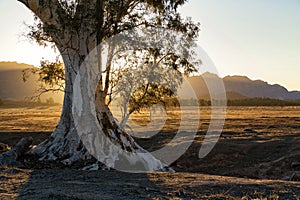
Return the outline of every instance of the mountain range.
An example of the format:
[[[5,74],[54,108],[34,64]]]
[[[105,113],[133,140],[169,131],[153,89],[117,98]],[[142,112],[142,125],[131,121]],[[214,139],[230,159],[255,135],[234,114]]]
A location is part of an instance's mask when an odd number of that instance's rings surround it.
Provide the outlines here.
[[[285,99],[289,99],[293,100],[296,99],[300,99],[300,91],[289,91],[284,87],[280,85],[276,84],[273,85],[261,80],[252,80],[245,76],[228,76],[221,78],[215,74],[207,72],[199,76],[188,77],[187,79],[189,83],[195,92],[196,96],[199,98],[209,98],[209,91],[214,94],[216,96],[221,93],[224,93],[224,90],[220,87],[222,82],[223,82],[226,93],[228,99],[256,98],[260,98]],[[186,85],[183,85],[181,89],[179,89],[179,93],[188,98],[192,97],[192,94],[188,90]],[[209,90],[208,89],[208,84],[209,86]]]
[[[207,72],[199,76],[188,77],[187,80],[198,98],[208,99],[210,98],[209,91],[215,95],[225,94],[219,84],[223,81],[226,93],[228,99],[234,99],[253,98],[258,97],[262,98],[285,99],[300,99],[300,91],[289,91],[284,87],[277,84],[273,85],[261,80],[252,80],[245,76],[227,76],[223,78],[211,73]],[[25,64],[21,64],[14,62],[0,62],[0,99],[16,100],[18,101],[23,100],[27,100],[36,94],[39,84],[37,83],[38,77],[36,76],[30,76],[28,80],[24,83],[22,76],[22,70],[29,68],[33,68],[34,66]],[[189,98],[193,97],[191,89],[185,84],[178,90],[179,94],[185,98]],[[55,94],[49,93],[42,96],[42,100],[52,97],[55,102],[62,102],[63,94]]]

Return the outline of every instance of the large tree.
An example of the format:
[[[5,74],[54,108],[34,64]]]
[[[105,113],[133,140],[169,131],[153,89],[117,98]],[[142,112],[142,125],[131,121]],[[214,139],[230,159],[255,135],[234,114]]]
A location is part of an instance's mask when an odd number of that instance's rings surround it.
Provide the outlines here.
[[[196,39],[199,29],[190,19],[183,20],[177,11],[178,6],[182,5],[187,1],[183,0],[81,0],[74,1],[67,0],[18,0],[31,10],[41,22],[40,30],[34,33],[36,37],[40,37],[54,43],[60,53],[64,63],[65,85],[65,94],[62,112],[59,123],[49,139],[30,151],[39,156],[40,160],[57,160],[69,165],[78,160],[90,158],[94,156],[108,167],[115,167],[117,161],[123,161],[144,170],[151,171],[164,169],[165,165],[159,160],[143,149],[122,129],[114,118],[106,103],[106,99],[110,85],[111,63],[117,45],[107,42],[109,38],[132,29],[138,29],[142,30],[148,27],[153,27],[171,30],[187,34],[185,39],[190,40]],[[94,85],[88,81],[94,77],[89,76],[90,63],[85,60],[95,60],[90,56],[93,51],[97,53],[96,62],[100,72],[97,77],[96,90],[88,89]],[[87,97],[83,93],[87,91],[93,91],[93,106],[85,105],[74,105],[74,101],[85,101]],[[166,56],[175,56],[175,61],[171,67],[177,70],[177,63],[187,67],[186,60],[173,54],[166,53]],[[108,43],[108,51],[105,67],[102,61],[102,47]],[[82,115],[91,120],[89,124],[75,124],[82,119]],[[81,111],[78,116],[72,114],[72,110]],[[125,151],[126,155],[121,154],[118,149]],[[125,42],[120,49],[129,44]],[[74,90],[75,84],[79,84],[78,88]],[[138,159],[132,155],[138,153]],[[87,128],[83,130],[77,126]],[[78,79],[79,72],[82,76]],[[103,146],[108,146],[105,150]]]

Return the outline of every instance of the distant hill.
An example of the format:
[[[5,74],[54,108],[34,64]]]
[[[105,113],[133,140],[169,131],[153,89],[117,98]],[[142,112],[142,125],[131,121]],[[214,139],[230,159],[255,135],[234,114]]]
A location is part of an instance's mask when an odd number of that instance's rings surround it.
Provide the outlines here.
[[[190,84],[194,90],[197,97],[205,99],[210,98],[206,82],[210,85],[210,89],[213,94],[217,96],[225,91],[217,87],[216,82],[223,80],[226,92],[227,98],[230,99],[255,98],[261,98],[284,99],[289,99],[293,100],[296,99],[300,99],[300,91],[289,91],[285,88],[277,84],[273,85],[263,81],[259,80],[252,80],[245,76],[227,76],[222,79],[218,76],[214,74],[206,72],[200,76],[189,77],[188,80]],[[188,98],[192,97],[191,92],[186,85],[183,85],[179,92],[183,96]]]
[[[247,97],[237,92],[229,91],[231,92],[226,92],[226,98],[230,100],[245,99],[250,98],[248,97]],[[206,100],[210,100],[211,98],[212,97],[208,94],[202,96],[199,98]],[[224,93],[221,93],[214,96],[216,98],[220,98],[224,97]]]
[[[24,101],[28,101],[35,95],[38,88],[38,81],[37,83],[38,77],[36,76],[30,76],[26,82],[23,81],[22,73],[23,69],[34,68],[34,66],[25,64],[21,64],[14,62],[0,62],[0,98],[5,100]],[[55,102],[60,103],[62,102],[62,98],[63,94],[58,94],[50,93],[42,96],[41,98],[42,102],[51,97],[53,98]]]
[[[300,91],[289,91],[285,88],[277,84],[272,85],[260,80],[252,80],[245,76],[227,76],[222,79],[215,74],[209,73],[208,72],[198,76],[189,77],[188,80],[190,84],[193,88],[197,97],[203,99],[210,99],[210,97],[206,83],[210,84],[210,92],[214,94],[217,98],[218,95],[223,96],[224,91],[219,88],[216,82],[223,80],[226,91],[227,98],[231,100],[249,98],[261,98],[284,99],[288,99],[292,100],[296,99],[300,99]],[[35,95],[38,88],[37,76],[31,76],[24,84],[22,77],[22,70],[29,68],[33,68],[34,66],[25,64],[21,64],[14,62],[0,62],[0,98],[6,100],[14,100],[19,101],[28,100]],[[53,96],[55,102],[61,103],[63,98],[63,94],[51,93],[42,96],[42,102]],[[182,97],[189,98],[193,97],[192,92],[185,84],[178,90]]]

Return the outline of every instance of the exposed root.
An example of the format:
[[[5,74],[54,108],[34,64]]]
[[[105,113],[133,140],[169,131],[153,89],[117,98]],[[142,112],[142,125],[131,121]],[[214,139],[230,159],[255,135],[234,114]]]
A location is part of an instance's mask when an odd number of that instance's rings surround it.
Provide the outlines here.
[[[10,150],[2,154],[0,158],[0,164],[1,166],[14,167],[24,167],[24,165],[20,162],[20,158],[22,158],[26,152],[27,153],[29,150],[31,145],[32,145],[33,140],[30,136],[30,138],[23,138]]]

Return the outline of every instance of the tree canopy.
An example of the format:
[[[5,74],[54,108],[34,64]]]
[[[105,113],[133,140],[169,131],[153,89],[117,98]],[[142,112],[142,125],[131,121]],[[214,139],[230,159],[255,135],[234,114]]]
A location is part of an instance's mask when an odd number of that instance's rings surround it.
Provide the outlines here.
[[[181,47],[177,48],[175,53],[173,48],[170,51],[170,44],[164,44],[160,46],[160,49],[149,46],[143,49],[130,49],[135,44],[128,42],[122,44],[118,44],[118,49],[114,55],[117,59],[110,58],[111,62],[106,65],[105,85],[104,89],[108,104],[112,101],[114,97],[121,94],[124,101],[122,106],[125,112],[129,106],[128,114],[138,110],[144,107],[148,107],[157,103],[165,103],[163,99],[176,93],[177,88],[182,81],[182,77],[166,70],[171,69],[187,75],[197,71],[195,65],[202,63],[193,58],[191,45],[196,38],[199,30],[198,24],[194,24],[190,19],[183,20],[177,12],[177,7],[186,1],[96,1],[95,6],[102,5],[103,16],[100,17],[103,20],[101,34],[104,44],[104,39],[118,33],[127,31],[134,28],[138,28],[142,29],[150,27],[172,29],[188,36],[185,38],[175,39],[167,38],[174,44],[179,42]],[[38,95],[51,91],[59,91],[63,90],[64,72],[61,67],[62,65],[58,59],[55,62],[41,61],[41,65],[39,70],[29,71],[33,73],[39,74],[39,78],[42,82]],[[77,34],[81,34],[78,31],[86,19],[93,19],[100,16],[93,15],[92,12],[101,12],[95,8],[91,8],[91,12],[87,13],[83,19],[76,16],[91,4],[85,5],[84,2],[76,1],[59,1],[62,8],[66,13],[69,18],[68,23],[63,26],[73,31]],[[36,23],[33,25],[29,25],[30,31],[28,37],[36,42],[40,45],[49,45],[54,46],[55,41],[53,41],[47,29],[48,25],[42,22],[36,16]],[[131,73],[141,63],[151,66],[147,68],[143,67],[136,74]],[[127,41],[131,41],[136,39],[134,34],[126,33]],[[155,83],[151,83],[151,76],[162,77]],[[159,81],[169,83],[167,88],[159,86]],[[99,25],[90,23],[89,25],[96,32],[100,30],[94,28]],[[143,41],[150,37],[149,32],[145,34]],[[156,39],[161,41],[163,36],[158,35]],[[137,83],[137,77],[139,73],[141,82]],[[28,75],[28,71],[25,71],[24,78]],[[167,69],[164,71],[157,70],[158,68]],[[194,64],[189,62],[194,60]],[[74,22],[76,26],[71,25]]]

